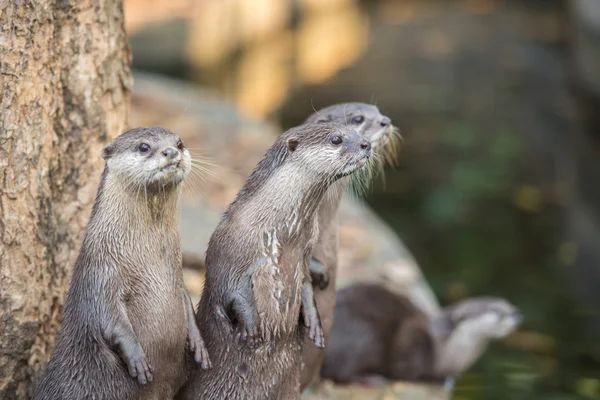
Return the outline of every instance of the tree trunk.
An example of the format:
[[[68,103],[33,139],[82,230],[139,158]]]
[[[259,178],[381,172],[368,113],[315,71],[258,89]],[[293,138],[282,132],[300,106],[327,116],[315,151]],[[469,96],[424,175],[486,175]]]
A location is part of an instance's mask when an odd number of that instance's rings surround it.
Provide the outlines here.
[[[126,38],[122,5],[120,0],[0,0],[0,195],[0,399],[29,399],[54,346],[65,293],[91,209],[103,165],[99,156],[102,145],[126,128],[131,85],[130,53]]]

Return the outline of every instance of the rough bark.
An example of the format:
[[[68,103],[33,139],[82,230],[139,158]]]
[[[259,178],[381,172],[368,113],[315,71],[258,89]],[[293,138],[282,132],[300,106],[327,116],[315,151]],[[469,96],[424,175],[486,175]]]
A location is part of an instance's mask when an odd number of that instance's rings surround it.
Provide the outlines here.
[[[64,297],[72,268],[91,209],[102,165],[99,155],[102,145],[126,128],[131,85],[130,53],[126,38],[122,5],[120,0],[0,0],[0,183],[0,399],[28,399],[54,346]]]

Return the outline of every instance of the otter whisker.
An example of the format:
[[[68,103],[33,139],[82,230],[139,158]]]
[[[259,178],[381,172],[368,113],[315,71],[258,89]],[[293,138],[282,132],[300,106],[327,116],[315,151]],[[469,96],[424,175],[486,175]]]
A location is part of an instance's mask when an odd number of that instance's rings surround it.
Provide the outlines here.
[[[316,110],[314,106],[312,96],[310,101],[311,105],[311,106],[314,112],[315,113],[320,116],[321,116],[317,110]]]
[[[191,186],[196,190],[199,192],[200,192],[204,193],[202,189],[204,187],[206,187],[206,183],[204,182],[199,182],[192,179],[188,179],[184,184],[184,185]]]
[[[208,172],[212,172],[212,169],[208,167],[213,167],[210,165],[208,165],[204,163],[196,162],[192,161],[190,164],[199,168],[203,170]]]
[[[198,157],[195,157],[190,160],[192,164],[198,165],[206,168],[208,167],[221,168],[223,168],[211,161],[202,159],[203,158]]]
[[[204,164],[193,162],[189,165],[193,168],[209,175],[216,175],[217,172],[214,170],[217,169],[213,166],[207,166]]]
[[[394,167],[398,164],[398,155],[399,151],[403,148],[404,144],[404,139],[400,132],[400,131],[397,127],[393,127],[388,145],[385,146],[386,154],[386,158],[391,166]]]
[[[185,192],[193,197],[199,194],[203,196],[207,195],[200,189],[200,188],[196,183],[191,180],[187,179],[189,180],[184,181],[182,187]]]
[[[216,180],[220,182],[224,181],[214,172],[198,166],[193,164],[192,163],[190,172],[192,173],[199,174],[203,177],[203,179],[207,176]]]
[[[199,178],[204,181],[208,178],[206,177],[213,177],[212,175],[208,174],[206,174],[204,170],[197,168],[192,165],[190,169],[190,174],[191,176],[195,176]]]
[[[187,147],[188,152],[189,152],[192,159],[196,158],[203,159],[209,161],[214,162],[214,159],[209,155],[210,153],[204,151],[199,148],[193,148]]]
[[[381,171],[380,167],[382,162],[379,154],[373,152],[373,155],[362,169],[354,173],[350,179],[349,190],[356,197],[361,197],[366,196],[370,188],[374,176]]]
[[[219,167],[219,165],[211,159],[210,158],[206,158],[195,155],[194,155],[191,161],[196,163],[198,164],[210,166],[215,167]]]
[[[216,173],[215,172],[211,170],[195,164],[191,164],[191,169],[202,172],[203,173],[211,176],[216,177]]]

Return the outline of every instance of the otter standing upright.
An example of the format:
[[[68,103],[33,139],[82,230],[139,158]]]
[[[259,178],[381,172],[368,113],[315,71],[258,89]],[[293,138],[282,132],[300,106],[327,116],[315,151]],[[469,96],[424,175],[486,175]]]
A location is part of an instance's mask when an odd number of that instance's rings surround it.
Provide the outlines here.
[[[64,307],[64,314],[56,346],[36,392],[36,400],[68,399],[73,400],[96,399],[108,400],[139,399],[161,400],[173,397],[186,380],[186,340],[194,354],[195,361],[207,369],[210,365],[204,343],[194,320],[192,304],[183,284],[177,209],[179,185],[189,174],[191,167],[190,155],[177,135],[163,128],[137,128],[123,133],[103,149],[102,155],[106,163],[80,253],[76,261]]]
[[[370,155],[370,143],[347,127],[325,124],[313,124],[293,128],[282,135],[268,151],[228,209],[211,237],[206,254],[206,281],[198,312],[198,320],[214,365],[211,370],[194,373],[178,397],[182,399],[228,399],[232,400],[253,399],[291,400],[300,398],[300,363],[305,332],[300,327],[300,317],[309,328],[309,338],[319,347],[323,346],[322,330],[314,300],[308,264],[317,234],[316,211],[328,187],[337,180],[352,173],[365,165]]]
[[[326,345],[332,325],[336,295],[336,289],[338,238],[338,232],[337,211],[344,192],[350,182],[350,177],[339,180],[329,188],[319,207],[318,214],[319,238],[314,248],[310,265],[316,302],[321,319]],[[334,123],[349,126],[365,139],[371,142],[373,155],[371,159],[378,163],[363,169],[366,173],[364,181],[368,180],[373,169],[381,168],[383,161],[396,158],[396,139],[401,140],[398,131],[392,124],[389,118],[381,114],[376,106],[363,103],[344,103],[330,106],[317,111],[308,118],[306,123],[313,123],[317,122]],[[305,389],[312,381],[318,378],[324,354],[323,350],[305,344],[303,351],[303,358],[301,382],[301,390]]]

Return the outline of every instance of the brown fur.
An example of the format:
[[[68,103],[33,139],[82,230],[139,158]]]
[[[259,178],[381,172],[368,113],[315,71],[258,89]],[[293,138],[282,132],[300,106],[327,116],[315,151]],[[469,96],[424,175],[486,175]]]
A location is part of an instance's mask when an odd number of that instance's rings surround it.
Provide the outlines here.
[[[170,399],[186,380],[186,340],[190,341],[198,361],[208,362],[205,348],[193,319],[188,295],[184,288],[181,267],[181,250],[177,215],[178,185],[188,175],[191,166],[189,154],[172,132],[162,128],[137,128],[124,133],[103,149],[103,157],[107,160],[79,256],[76,261],[64,307],[64,313],[57,343],[37,390],[36,400],[59,399],[80,400],[87,399]],[[144,154],[137,149],[143,141],[152,149]]]
[[[417,381],[443,381],[447,378],[455,378],[471,366],[485,350],[490,340],[503,337],[514,330],[521,320],[518,310],[503,299],[489,297],[471,298],[443,309],[439,315],[429,318],[406,298],[392,292],[377,284],[355,284],[339,291],[335,312],[334,324],[321,372],[322,377],[344,383],[353,382],[369,383],[380,382],[386,379]]]
[[[316,211],[326,190],[332,183],[363,165],[370,153],[370,144],[349,128],[328,124],[298,126],[284,133],[268,151],[226,212],[210,240],[206,255],[206,281],[197,316],[214,365],[211,371],[196,371],[177,399],[281,399],[292,400],[300,397],[300,368],[304,329],[300,329],[300,318],[309,326],[311,345],[322,346],[323,337],[313,296],[308,263],[317,232]],[[343,137],[343,143],[336,146],[330,142],[334,136]]]
[[[338,242],[338,230],[337,211],[343,194],[349,183],[349,177],[337,182],[329,188],[321,203],[318,213],[319,237],[313,252],[313,277],[315,297],[320,316],[326,343],[332,326],[336,295],[337,260]],[[389,118],[381,114],[376,106],[363,103],[347,103],[333,105],[317,111],[307,119],[306,123],[327,122],[350,126],[365,139],[370,141],[374,155],[373,162],[377,163],[394,156],[389,152],[394,150],[394,139],[395,130]],[[301,383],[302,391],[318,378],[324,354],[320,349],[305,344],[303,352],[303,359]],[[376,169],[382,165],[372,165]]]

